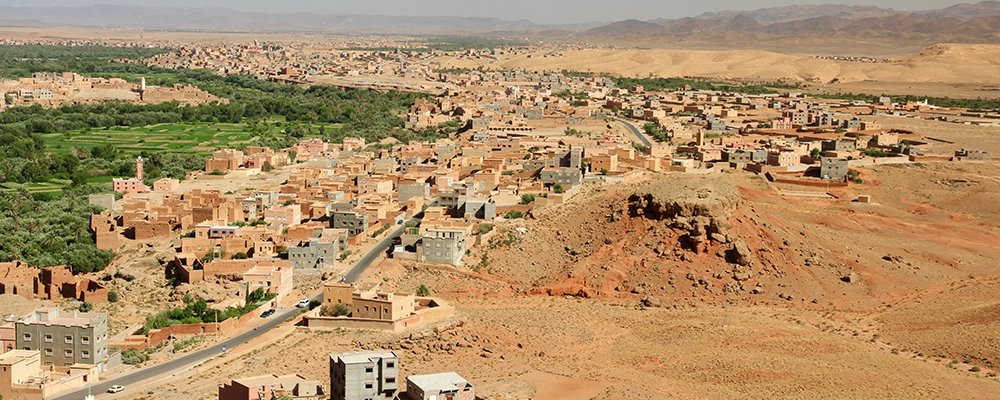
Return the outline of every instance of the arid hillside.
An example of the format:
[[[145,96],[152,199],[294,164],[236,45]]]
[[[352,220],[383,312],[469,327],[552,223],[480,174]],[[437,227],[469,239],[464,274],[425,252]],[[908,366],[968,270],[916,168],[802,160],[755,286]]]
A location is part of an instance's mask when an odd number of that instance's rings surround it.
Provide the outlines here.
[[[160,388],[164,399],[210,398],[219,381],[265,373],[299,373],[325,381],[326,353],[368,348],[392,348],[401,354],[404,374],[434,372],[445,366],[476,382],[479,396],[489,399],[795,398],[902,398],[991,399],[1000,389],[996,372],[1000,359],[1000,304],[996,299],[1000,292],[1000,226],[997,222],[1000,167],[990,163],[935,164],[887,166],[863,171],[865,183],[832,192],[828,198],[782,195],[802,190],[776,186],[745,173],[694,176],[677,174],[658,175],[646,183],[590,188],[567,204],[540,209],[531,218],[502,223],[490,244],[469,254],[463,267],[433,266],[388,260],[369,270],[364,280],[388,290],[411,291],[423,283],[458,308],[459,322],[404,335],[359,331],[319,333],[295,332],[271,346],[229,361],[206,365]],[[873,195],[874,204],[851,203],[858,194]]]
[[[737,79],[766,80],[789,79],[807,81],[828,82],[834,79],[844,82],[862,81],[980,83],[1000,83],[1000,76],[994,73],[1000,68],[1000,46],[988,45],[937,45],[912,55],[899,58],[887,63],[867,63],[839,61],[761,51],[623,50],[581,50],[564,52],[562,57],[520,56],[501,61],[501,66],[539,70],[557,70],[566,69],[640,76],[652,74],[660,76],[696,76]]]

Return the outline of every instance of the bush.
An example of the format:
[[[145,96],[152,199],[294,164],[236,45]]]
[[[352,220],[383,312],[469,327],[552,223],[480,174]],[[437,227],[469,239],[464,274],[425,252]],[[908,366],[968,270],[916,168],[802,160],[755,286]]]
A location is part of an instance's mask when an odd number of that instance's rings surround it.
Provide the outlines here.
[[[553,191],[558,194],[564,193],[564,191],[563,187],[559,184],[555,184],[554,186],[553,184]]]
[[[417,289],[416,293],[417,295],[422,297],[426,297],[430,295],[430,290],[425,284],[421,284]]]
[[[246,303],[251,304],[259,302],[265,298],[266,293],[262,288],[258,288],[248,294]]]
[[[272,164],[270,162],[266,161],[265,161],[262,166],[262,168],[261,168],[263,172],[270,172],[274,170],[274,168]]]
[[[862,153],[869,157],[878,158],[887,157],[888,155],[889,154],[884,151],[879,149],[864,149],[863,148]]]
[[[119,293],[115,290],[113,289],[108,292],[108,294],[107,298],[109,303],[115,303],[119,301]]]
[[[505,214],[505,218],[508,219],[519,219],[524,217],[524,213],[520,211],[510,211]]]
[[[241,260],[244,259],[248,259],[249,257],[246,253],[242,252],[239,252],[233,255],[233,259],[237,259]]]
[[[483,223],[485,224],[480,224],[478,228],[478,233],[482,235],[482,234],[486,234],[490,232],[494,229],[494,225],[492,224],[487,224]]]
[[[323,306],[320,311],[321,316],[331,317],[350,316],[350,308],[346,304],[340,303],[334,304],[328,304]]]
[[[521,196],[521,204],[523,205],[527,205],[531,203],[535,200],[535,195],[531,194],[525,194]]]
[[[92,311],[94,307],[92,303],[86,302],[84,302],[80,304],[79,308],[78,308],[80,312],[88,312]],[[109,292],[109,296],[110,298],[110,294]]]
[[[142,363],[148,361],[149,357],[148,355],[135,349],[127,349],[121,353],[121,357],[122,363],[129,365],[137,365]]]

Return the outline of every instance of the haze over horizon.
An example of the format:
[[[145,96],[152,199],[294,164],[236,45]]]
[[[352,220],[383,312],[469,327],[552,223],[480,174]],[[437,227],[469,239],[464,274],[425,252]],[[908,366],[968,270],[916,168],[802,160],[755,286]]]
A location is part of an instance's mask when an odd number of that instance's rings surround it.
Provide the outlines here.
[[[822,0],[758,0],[750,2],[731,0],[705,0],[698,2],[643,0],[620,0],[610,7],[605,1],[591,0],[576,0],[569,8],[564,1],[542,0],[509,0],[504,2],[460,0],[437,0],[430,4],[408,0],[377,0],[360,3],[339,1],[305,0],[278,2],[259,0],[217,0],[209,3],[197,0],[174,0],[168,4],[151,0],[0,0],[0,6],[17,7],[69,7],[90,6],[99,4],[162,7],[204,7],[227,8],[240,11],[274,13],[354,14],[358,15],[492,17],[507,20],[528,20],[536,23],[553,24],[564,24],[611,21],[629,19],[678,18],[696,16],[706,12],[714,12],[730,10],[745,10],[792,5],[840,4],[873,6],[909,11],[946,7],[959,3],[953,0],[881,0],[869,1],[847,0],[838,1]]]

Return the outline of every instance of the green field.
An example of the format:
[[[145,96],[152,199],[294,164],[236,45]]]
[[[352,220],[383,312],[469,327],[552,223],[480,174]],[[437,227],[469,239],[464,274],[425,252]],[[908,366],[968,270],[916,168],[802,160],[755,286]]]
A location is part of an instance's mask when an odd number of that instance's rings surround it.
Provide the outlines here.
[[[23,189],[30,193],[52,193],[61,191],[65,187],[71,184],[72,182],[68,180],[53,179],[48,182],[19,184],[11,182],[0,183],[0,193],[4,193],[15,192]]]
[[[58,154],[69,154],[73,148],[91,148],[108,142],[121,151],[132,154],[143,152],[160,153],[182,152],[209,155],[215,150],[221,148],[235,148],[254,143],[254,128],[246,124],[212,123],[181,123],[177,124],[163,124],[140,127],[113,127],[106,130],[73,131],[47,134],[42,135],[48,151]],[[265,125],[267,132],[280,135],[281,129],[276,125]],[[327,129],[337,128],[337,124],[326,124]]]

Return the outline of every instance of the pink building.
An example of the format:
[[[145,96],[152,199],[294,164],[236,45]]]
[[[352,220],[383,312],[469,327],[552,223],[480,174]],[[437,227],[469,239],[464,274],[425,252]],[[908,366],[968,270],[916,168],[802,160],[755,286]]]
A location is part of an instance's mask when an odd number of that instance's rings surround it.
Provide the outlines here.
[[[800,155],[798,153],[790,151],[781,151],[777,152],[768,152],[768,165],[785,167],[794,165],[799,163],[800,159]]]
[[[790,130],[794,129],[791,118],[787,117],[783,118],[772,120],[772,129],[779,130]]]
[[[144,174],[143,167],[143,160],[140,155],[136,160],[136,176],[133,178],[113,178],[113,191],[121,193],[138,193],[151,191],[150,189],[143,181]]]
[[[293,267],[286,265],[256,265],[243,273],[242,277],[247,286],[249,292],[251,292],[259,288],[267,292],[276,294],[275,301],[279,302],[293,290]]]

